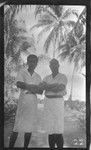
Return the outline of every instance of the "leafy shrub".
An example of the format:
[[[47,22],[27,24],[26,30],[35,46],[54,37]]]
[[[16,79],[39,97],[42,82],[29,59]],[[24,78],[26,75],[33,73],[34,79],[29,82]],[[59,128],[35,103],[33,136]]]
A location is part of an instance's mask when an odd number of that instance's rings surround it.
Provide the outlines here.
[[[86,108],[85,106],[85,102],[82,102],[78,100],[71,101],[73,100],[70,101],[68,100],[66,101],[65,102],[65,107],[67,107],[68,105],[69,108],[74,110],[74,109],[78,111],[82,111],[81,112],[83,111],[84,112]]]
[[[17,107],[17,103],[14,101],[10,99],[7,99],[9,100],[5,103],[4,108],[4,121],[7,121],[12,118],[14,119],[15,117]]]
[[[85,132],[86,130],[86,118],[84,113],[82,114],[78,117],[78,119],[79,127],[82,132]]]

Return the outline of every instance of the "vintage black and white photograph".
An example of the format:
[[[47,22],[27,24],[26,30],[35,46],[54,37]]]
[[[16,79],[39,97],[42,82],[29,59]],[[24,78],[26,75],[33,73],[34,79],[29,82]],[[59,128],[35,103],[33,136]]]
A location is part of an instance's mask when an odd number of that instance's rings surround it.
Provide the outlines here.
[[[86,148],[86,15],[87,13],[85,5],[8,5],[4,5],[4,73],[4,148],[10,148],[19,147],[30,148],[34,147],[37,148],[49,148],[53,149],[56,148],[60,149],[65,148]]]

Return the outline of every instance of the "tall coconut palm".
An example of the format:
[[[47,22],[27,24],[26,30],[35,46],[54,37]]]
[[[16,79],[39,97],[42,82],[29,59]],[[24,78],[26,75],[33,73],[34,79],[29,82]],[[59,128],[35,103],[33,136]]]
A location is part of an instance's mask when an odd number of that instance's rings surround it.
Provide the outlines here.
[[[49,32],[48,36],[44,44],[44,49],[46,53],[48,52],[50,44],[51,44],[52,41],[53,43],[54,49],[53,53],[53,57],[55,57],[55,52],[56,44],[58,45],[66,40],[65,39],[65,38],[68,32],[68,28],[73,27],[75,24],[75,22],[71,20],[67,20],[70,15],[72,15],[72,14],[77,16],[77,12],[74,10],[69,9],[65,10],[64,11],[64,7],[60,5],[61,6],[51,5],[47,5],[43,7],[43,6],[40,5],[36,7],[35,16],[38,16],[36,15],[41,14],[38,20],[38,24],[33,26],[31,29],[32,31],[32,29],[36,29],[40,27],[44,28],[43,29],[39,34],[38,37],[38,41],[40,41],[40,39],[42,36],[43,35],[47,32]]]
[[[21,62],[20,55],[21,51],[26,51],[27,48],[31,46],[31,42],[33,45],[33,41],[32,38],[28,39],[28,37],[26,35],[26,29],[21,27],[19,29],[18,24],[18,23],[16,19],[16,16],[18,13],[22,8],[22,6],[14,5],[6,5],[4,8],[4,54],[5,68],[4,66],[5,72],[4,76],[5,80],[5,86],[7,83],[7,87],[12,87],[12,82],[13,82],[12,78],[10,74],[11,74],[13,70],[18,70],[19,67],[19,70],[21,66]]]
[[[14,50],[15,50],[17,45],[23,37],[19,37],[18,34],[19,36],[19,32],[25,32],[25,30],[23,29],[19,29],[17,25],[17,20],[15,18],[17,9],[18,9],[18,6],[17,5],[13,5],[7,6],[7,4],[4,10],[4,38],[5,52],[7,56],[7,57],[11,55],[12,57],[16,52],[14,54]]]
[[[22,11],[23,8],[27,6],[25,5],[6,5],[4,8],[4,38],[5,52],[8,58],[8,56],[11,56],[17,61],[20,55],[20,49],[16,47],[18,46],[19,48],[19,44],[20,46],[23,42],[23,46],[25,44],[26,42],[28,47],[29,43],[27,41],[27,39],[25,35],[26,33],[26,28],[22,27],[19,28],[18,25],[18,21],[16,19],[16,15],[20,12],[18,11]],[[24,23],[23,19],[22,22]],[[25,40],[25,43],[24,42]]]
[[[85,57],[86,55],[86,33],[83,32],[83,27],[86,23],[85,24],[86,20],[86,8],[84,8],[84,9],[80,15],[77,22],[75,26],[72,30],[68,35],[67,40],[66,38],[66,43],[58,47],[58,49],[62,52],[59,54],[59,58],[60,56],[61,60],[64,60],[68,58],[69,63],[70,62],[73,62],[74,64],[74,69],[73,69],[71,88],[69,100],[72,100],[73,83],[73,82],[75,70],[80,68],[80,69],[84,67],[86,63]]]

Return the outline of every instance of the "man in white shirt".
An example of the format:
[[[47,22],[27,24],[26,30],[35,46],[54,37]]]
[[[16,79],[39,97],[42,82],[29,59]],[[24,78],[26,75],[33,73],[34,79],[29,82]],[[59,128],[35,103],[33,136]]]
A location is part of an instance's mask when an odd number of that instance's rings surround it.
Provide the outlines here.
[[[63,141],[64,124],[64,100],[63,96],[66,95],[66,91],[67,79],[65,75],[61,73],[59,73],[59,63],[56,59],[52,59],[50,62],[50,68],[52,72],[53,73],[45,77],[43,81],[44,81],[43,84],[45,92],[44,108],[43,125],[44,130],[48,133],[48,139],[50,148],[53,149],[55,148],[55,143],[57,146],[57,148],[61,148],[63,147],[64,139]]]
[[[14,147],[16,140],[18,136],[18,133],[23,132],[24,134],[24,148],[27,148],[29,144],[29,142],[31,138],[32,132],[36,130],[37,126],[37,98],[36,94],[42,94],[42,92],[39,88],[38,85],[39,85],[41,81],[41,77],[34,71],[37,65],[38,61],[38,60],[37,56],[33,55],[29,55],[27,59],[27,63],[28,67],[27,69],[20,70],[20,71],[17,76],[16,80],[16,84],[19,89],[20,87],[21,93],[20,91],[20,96],[18,101],[18,105],[15,119],[15,123],[14,126],[13,131],[10,138],[9,147],[12,148]]]

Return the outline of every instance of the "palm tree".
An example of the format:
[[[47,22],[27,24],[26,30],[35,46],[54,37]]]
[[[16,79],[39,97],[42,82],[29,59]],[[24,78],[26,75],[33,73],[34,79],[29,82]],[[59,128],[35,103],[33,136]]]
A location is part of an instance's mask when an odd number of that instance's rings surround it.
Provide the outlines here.
[[[18,25],[18,21],[16,19],[16,14],[18,14],[18,13],[22,8],[22,6],[14,5],[6,5],[4,8],[4,49],[5,47],[4,52],[4,58],[5,66],[4,68],[5,72],[4,76],[5,82],[5,88],[4,88],[7,94],[9,88],[10,91],[12,88],[12,84],[14,84],[14,77],[11,76],[12,71],[13,72],[16,72],[16,74],[18,70],[22,67],[22,62],[20,61],[22,61],[20,56],[22,51],[26,52],[26,49],[31,46],[34,45],[34,41],[33,37],[29,38],[27,37],[26,33],[26,29],[21,27],[19,29]]]
[[[20,51],[24,49],[19,48],[19,46],[22,47],[21,45],[25,46],[26,47],[25,51],[29,46],[32,46],[28,43],[30,42],[27,42],[26,33],[26,28],[22,27],[19,28],[18,25],[18,21],[16,19],[16,15],[20,12],[18,11],[23,11],[21,10],[25,7],[24,6],[26,7],[26,5],[22,6],[24,5],[6,5],[4,8],[4,38],[5,52],[7,57],[11,56],[13,59],[13,60],[17,62],[17,59],[18,61],[20,55]],[[26,23],[23,21],[22,19],[22,23]]]
[[[65,10],[64,11],[64,7],[60,5],[61,6],[52,5],[48,5],[44,6],[38,5],[40,6],[36,6],[35,13],[35,18],[39,13],[40,15],[40,16],[38,20],[38,24],[33,26],[31,29],[31,30],[34,29],[41,27],[44,29],[39,33],[38,37],[38,41],[40,41],[40,39],[42,36],[43,35],[47,32],[49,32],[48,36],[44,44],[44,49],[46,53],[48,52],[49,48],[51,42],[53,42],[54,49],[53,53],[53,57],[55,57],[55,51],[56,45],[61,45],[59,44],[65,41],[65,37],[66,37],[69,31],[67,30],[69,29],[75,25],[75,22],[71,20],[66,20],[69,16],[73,14],[73,15],[77,16],[77,12],[74,10],[69,9]]]
[[[11,55],[12,56],[15,54],[14,51],[16,49],[16,45],[19,43],[20,39],[19,35],[18,37],[20,30],[17,26],[17,22],[15,18],[16,12],[16,11],[18,8],[18,6],[16,5],[12,5],[8,6],[6,5],[4,13],[4,38],[5,52],[7,57]],[[20,31],[25,32],[23,29]]]
[[[86,8],[84,8],[84,9],[80,15],[77,22],[75,26],[72,30],[68,35],[67,40],[66,38],[66,43],[58,47],[58,51],[59,50],[62,52],[59,55],[59,56],[61,59],[62,60],[66,60],[64,59],[68,58],[68,60],[71,64],[72,61],[74,63],[74,67],[72,76],[72,80],[70,93],[69,100],[72,100],[73,85],[74,75],[75,71],[84,67],[86,63],[85,57],[86,55],[86,33],[83,32],[83,27],[86,23]]]

